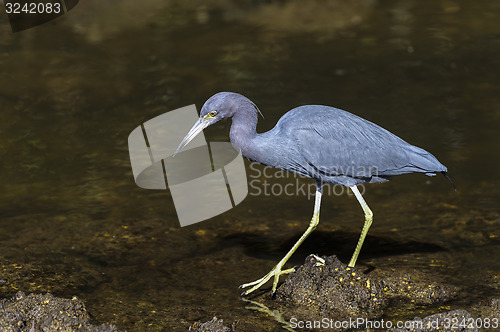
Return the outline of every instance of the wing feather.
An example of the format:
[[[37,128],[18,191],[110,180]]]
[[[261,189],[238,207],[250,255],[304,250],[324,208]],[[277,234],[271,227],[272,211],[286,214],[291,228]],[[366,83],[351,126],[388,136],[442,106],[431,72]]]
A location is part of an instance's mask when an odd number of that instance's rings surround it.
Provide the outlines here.
[[[309,105],[293,109],[280,119],[277,125],[281,133],[291,138],[296,150],[303,159],[290,165],[291,170],[314,177],[326,179],[331,178],[356,178],[363,182],[368,182],[372,178],[378,178],[382,181],[389,176],[412,172],[432,173],[446,168],[438,162],[436,158],[426,151],[410,144],[379,126],[348,112],[331,107],[315,105]]]

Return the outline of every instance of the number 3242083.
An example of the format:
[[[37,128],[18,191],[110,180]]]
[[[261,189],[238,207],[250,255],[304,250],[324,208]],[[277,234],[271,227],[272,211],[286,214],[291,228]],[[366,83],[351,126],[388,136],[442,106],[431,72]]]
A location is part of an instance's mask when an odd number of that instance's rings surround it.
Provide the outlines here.
[[[61,7],[61,3],[57,2],[53,3],[47,2],[49,3],[26,3],[6,2],[5,5],[7,14],[56,14],[61,13],[62,9]]]

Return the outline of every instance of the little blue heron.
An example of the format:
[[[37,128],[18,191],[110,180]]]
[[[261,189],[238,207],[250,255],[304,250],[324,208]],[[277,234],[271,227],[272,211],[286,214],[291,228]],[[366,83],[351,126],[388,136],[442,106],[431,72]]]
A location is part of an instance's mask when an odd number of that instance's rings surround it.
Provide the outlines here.
[[[240,286],[248,289],[241,295],[247,295],[260,287],[273,277],[272,295],[275,294],[280,275],[294,272],[294,268],[282,270],[283,266],[305,239],[318,225],[323,183],[328,183],[346,186],[350,188],[359,202],[364,212],[365,222],[355,250],[348,266],[354,267],[373,218],[373,214],[356,186],[363,183],[376,183],[388,181],[391,176],[415,172],[423,173],[430,176],[440,173],[446,176],[447,168],[428,152],[410,144],[388,131],[373,123],[348,112],[333,107],[317,105],[300,106],[291,110],[281,117],[274,128],[264,133],[258,134],[256,128],[260,111],[253,102],[241,94],[229,92],[221,92],[214,95],[205,102],[200,113],[200,117],[177,148],[176,154],[205,128],[225,118],[231,118],[230,140],[235,149],[249,160],[309,177],[316,181],[316,188],[314,212],[308,228],[285,256],[270,272],[260,279]]]

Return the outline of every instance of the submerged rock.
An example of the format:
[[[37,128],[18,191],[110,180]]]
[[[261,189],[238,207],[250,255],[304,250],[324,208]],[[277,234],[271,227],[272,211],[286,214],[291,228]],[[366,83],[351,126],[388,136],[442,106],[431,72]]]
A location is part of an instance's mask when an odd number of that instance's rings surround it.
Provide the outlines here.
[[[408,273],[399,274],[395,271],[383,270],[378,270],[373,272],[373,278],[380,280],[384,291],[388,297],[393,298],[409,300],[416,305],[426,305],[442,303],[446,302],[456,297],[459,292],[459,288],[455,286],[444,283],[435,282],[435,276],[426,274],[415,270]]]
[[[356,268],[350,268],[340,262],[336,256],[324,257],[324,264],[313,256],[309,256],[303,265],[298,268],[295,273],[291,274],[284,283],[277,291],[276,300],[287,306],[302,307],[308,308],[304,313],[308,318],[321,317],[326,317],[337,320],[347,319],[351,317],[372,319],[381,316],[388,302],[380,282],[365,275]]]
[[[414,273],[400,272],[393,270],[379,270],[366,273],[357,268],[350,268],[338,260],[336,256],[324,257],[320,258],[311,254],[306,260],[304,264],[296,269],[277,290],[276,299],[279,303],[284,305],[283,310],[288,317],[295,317],[299,320],[321,322],[322,318],[332,322],[356,320],[356,329],[369,326],[366,322],[379,319],[389,311],[398,316],[405,315],[405,311],[411,308],[445,303],[456,297],[460,290],[456,286],[437,282],[423,272],[413,271]],[[450,316],[461,312],[450,312]]]
[[[10,299],[5,299],[0,301],[0,331],[12,332],[31,331],[86,331],[105,332],[119,331],[112,325],[108,325],[94,326],[89,323],[90,318],[83,302],[76,297],[70,299],[58,298],[49,293],[45,294],[32,294],[26,295],[22,292],[18,292],[15,296]]]
[[[189,331],[202,332],[233,332],[235,323],[233,323],[231,327],[228,327],[223,324],[223,319],[218,320],[215,316],[211,320],[204,323],[200,323],[198,322],[189,327]]]
[[[430,332],[432,331],[475,332],[480,330],[474,325],[474,319],[470,313],[464,310],[459,309],[432,315],[423,318],[415,317],[413,321],[411,321],[411,326],[407,328],[388,329],[387,332]]]
[[[483,307],[481,311],[481,315],[483,318],[487,318],[491,320],[496,319],[497,320],[493,321],[499,323],[496,325],[500,324],[500,298],[493,298],[495,299],[491,299],[487,305]]]

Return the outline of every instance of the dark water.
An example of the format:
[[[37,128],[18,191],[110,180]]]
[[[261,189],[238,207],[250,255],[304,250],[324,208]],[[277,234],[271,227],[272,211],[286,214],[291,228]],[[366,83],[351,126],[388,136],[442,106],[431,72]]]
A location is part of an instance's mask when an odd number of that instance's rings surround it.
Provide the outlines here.
[[[456,305],[476,303],[500,295],[500,183],[499,178],[500,78],[500,3],[496,1],[319,1],[303,2],[221,1],[86,1],[61,18],[33,29],[12,34],[5,15],[0,16],[0,110],[0,150],[2,163],[0,205],[0,297],[10,297],[16,292],[51,292],[57,296],[80,296],[97,322],[109,322],[129,331],[184,330],[196,320],[206,321],[216,315],[228,322],[239,320],[245,324],[260,324],[260,329],[279,330],[281,326],[268,315],[247,310],[236,286],[264,275],[307,227],[314,203],[304,195],[262,194],[251,188],[247,199],[229,212],[192,226],[180,228],[169,191],[149,191],[138,188],[133,181],[127,147],[127,136],[138,124],[165,112],[194,103],[199,106],[216,91],[236,91],[245,94],[259,106],[265,116],[257,130],[269,130],[286,110],[302,104],[325,104],[342,108],[375,122],[407,140],[432,152],[448,169],[460,192],[455,193],[445,178],[406,174],[387,184],[366,186],[365,198],[376,216],[358,263],[383,264],[390,267],[436,266],[441,277],[465,289],[469,297]],[[308,253],[336,254],[347,263],[362,225],[362,212],[353,196],[332,194],[324,198],[320,226],[290,262],[299,265]],[[220,123],[205,131],[209,140],[227,140],[229,123]],[[310,183],[290,177],[272,179],[270,183]],[[248,165],[248,176],[258,173]]]

